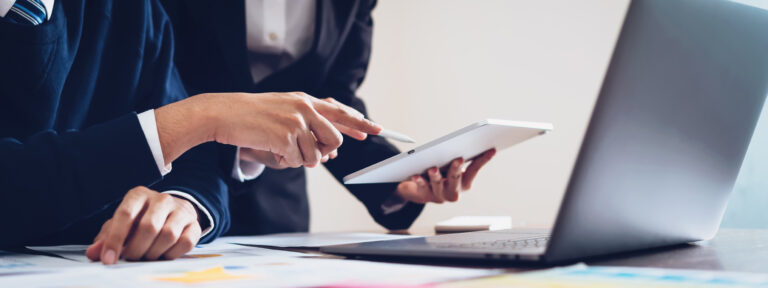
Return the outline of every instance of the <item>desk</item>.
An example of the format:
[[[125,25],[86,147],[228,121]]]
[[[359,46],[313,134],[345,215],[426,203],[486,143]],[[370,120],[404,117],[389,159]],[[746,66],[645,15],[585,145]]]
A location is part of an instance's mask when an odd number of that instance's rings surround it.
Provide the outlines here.
[[[587,265],[665,268],[709,270],[741,272],[768,273],[768,230],[754,229],[721,229],[712,240],[645,251],[627,253],[603,257],[597,259],[585,261]],[[434,231],[416,228],[402,233],[427,236],[434,235]],[[537,269],[532,267],[509,268],[509,272]]]
[[[458,261],[453,264],[443,261],[421,262],[435,266],[412,266],[394,265],[365,261],[344,260],[339,256],[326,255],[310,249],[313,254],[277,255],[283,252],[250,246],[245,247],[227,242],[218,244],[197,252],[207,255],[218,249],[236,248],[217,256],[190,257],[173,261],[130,263],[116,269],[92,263],[82,263],[72,269],[72,263],[57,258],[44,258],[57,260],[56,265],[63,261],[66,266],[51,266],[52,269],[67,269],[66,273],[50,274],[20,274],[14,277],[0,277],[0,287],[22,287],[39,285],[66,284],[85,286],[101,283],[119,283],[126,287],[165,285],[171,287],[178,287],[179,282],[227,286],[250,287],[254,285],[271,286],[311,286],[350,283],[396,283],[403,286],[402,281],[414,281],[418,283],[431,283],[496,275],[500,272],[512,273],[546,268],[526,266],[498,267],[503,269],[487,269],[495,266],[484,266]],[[553,276],[562,282],[562,276],[575,268],[596,271],[617,270],[594,268],[601,266],[647,267],[768,273],[768,230],[750,230],[722,229],[713,240],[667,248],[599,258],[586,261],[591,267],[574,266],[568,268],[547,270],[540,273],[512,275],[484,278],[477,281],[492,281],[481,287],[497,287],[501,281],[531,281],[537,278],[552,281]],[[435,233],[425,229],[412,229],[410,234],[427,236]],[[584,279],[567,278],[568,283],[583,284]],[[758,277],[768,284],[768,278],[758,275],[750,275],[747,279]],[[678,270],[674,270],[673,275],[680,275]],[[231,253],[249,253],[238,256]],[[471,269],[454,269],[450,266]],[[715,274],[705,272],[700,274]]]
[[[768,273],[768,230],[746,229],[721,229],[713,240],[652,251],[632,253],[618,256],[614,256],[594,261],[588,261],[587,264],[594,265],[668,268],[747,272]]]

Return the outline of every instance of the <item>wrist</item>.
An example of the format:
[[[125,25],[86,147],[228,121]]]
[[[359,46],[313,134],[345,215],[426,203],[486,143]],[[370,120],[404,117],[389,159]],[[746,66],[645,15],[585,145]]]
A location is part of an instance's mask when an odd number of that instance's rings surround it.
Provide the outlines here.
[[[181,101],[169,104],[154,110],[158,133],[165,163],[171,163],[185,152],[190,149],[198,145],[212,140],[213,130],[214,125],[211,117],[208,111],[199,105],[198,96],[194,96]]]

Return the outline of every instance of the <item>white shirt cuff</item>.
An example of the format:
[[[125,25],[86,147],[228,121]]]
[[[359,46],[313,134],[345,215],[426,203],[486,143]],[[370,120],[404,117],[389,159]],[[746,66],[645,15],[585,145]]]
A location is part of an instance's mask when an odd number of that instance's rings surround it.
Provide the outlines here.
[[[184,192],[173,190],[162,192],[163,193],[168,194],[182,198],[189,201],[194,205],[195,205],[198,210],[202,211],[207,218],[209,223],[208,227],[201,227],[202,231],[201,238],[202,238],[212,231],[215,225],[212,217],[208,210],[202,205],[192,196]]]
[[[381,206],[384,215],[388,215],[399,211],[408,203],[408,200],[406,200],[399,196],[395,194],[393,194],[393,195],[386,199],[382,205]]]
[[[234,163],[232,171],[232,177],[240,182],[243,182],[255,179],[264,171],[266,166],[262,163],[253,161],[240,160],[240,147],[237,147]]]
[[[141,127],[151,151],[156,164],[161,175],[164,176],[171,172],[172,168],[171,163],[165,164],[161,144],[159,138],[155,116],[153,108],[149,110],[138,114],[138,119]]]

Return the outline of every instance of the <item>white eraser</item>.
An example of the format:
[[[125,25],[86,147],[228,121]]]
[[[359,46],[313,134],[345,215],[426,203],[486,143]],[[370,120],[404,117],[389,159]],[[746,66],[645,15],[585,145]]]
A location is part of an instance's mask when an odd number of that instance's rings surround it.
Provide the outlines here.
[[[457,216],[444,221],[438,222],[435,226],[435,231],[438,233],[450,233],[465,232],[478,231],[493,230],[508,229],[512,228],[512,220],[510,216]]]

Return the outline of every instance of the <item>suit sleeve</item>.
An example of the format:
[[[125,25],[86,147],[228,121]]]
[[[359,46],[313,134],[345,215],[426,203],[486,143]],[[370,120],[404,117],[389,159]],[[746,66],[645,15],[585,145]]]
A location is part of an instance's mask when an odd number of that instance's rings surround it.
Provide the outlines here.
[[[226,175],[219,165],[220,153],[216,143],[206,143],[193,148],[185,153],[173,162],[173,170],[162,181],[151,187],[155,191],[162,192],[172,190],[184,192],[195,198],[211,215],[213,219],[213,230],[204,236],[199,242],[204,243],[209,242],[226,232],[229,226],[229,219],[227,187],[224,181]],[[170,21],[165,11],[158,1],[152,1],[154,21],[157,25],[154,31],[161,31],[161,33],[148,34],[152,37],[148,43],[153,43],[155,47],[149,47],[154,53],[147,53],[148,57],[145,61],[151,62],[147,70],[143,72],[143,78],[147,79],[145,95],[158,95],[152,99],[163,99],[162,103],[153,103],[156,107],[185,98],[187,93],[174,63],[174,46],[173,33]]]
[[[0,239],[0,247],[8,247],[22,244],[63,229],[76,222],[97,212],[123,196],[130,189],[139,185],[150,185],[162,179],[134,112],[108,122],[77,131],[42,131],[25,139],[0,138],[0,187],[4,190],[0,194],[0,217],[3,221],[3,233]]]
[[[367,116],[367,112],[363,101],[356,96],[356,90],[363,81],[369,61],[371,50],[373,24],[371,14],[376,1],[361,1],[357,10],[354,21],[344,44],[330,69],[325,84],[316,95],[323,98],[331,97],[358,110]],[[371,136],[362,142],[345,136],[343,144],[339,149],[339,156],[325,165],[338,181],[342,182],[343,177],[358,170],[385,159],[398,154],[399,150],[381,136]],[[381,206],[395,191],[397,184],[359,184],[361,185],[344,185],[356,198],[362,202],[376,222],[385,227],[392,230],[408,228],[418,216],[422,210],[424,205],[409,202],[401,209],[393,213],[385,214]]]

